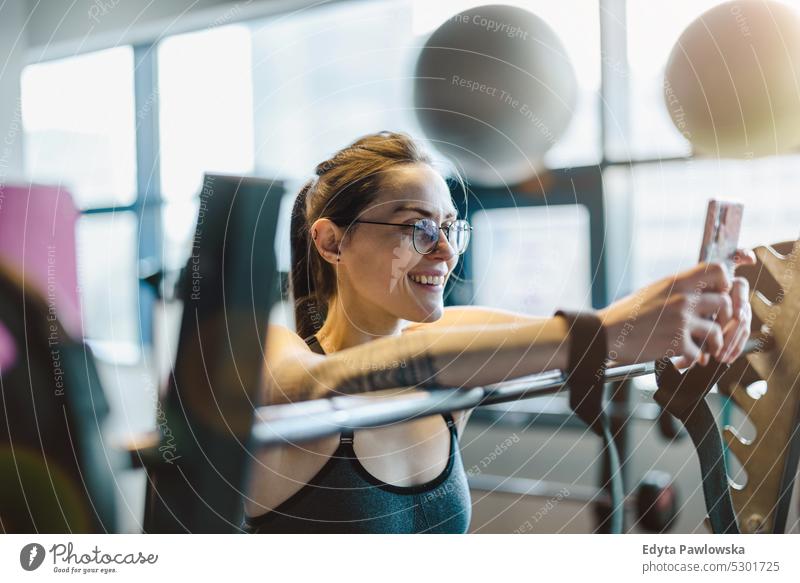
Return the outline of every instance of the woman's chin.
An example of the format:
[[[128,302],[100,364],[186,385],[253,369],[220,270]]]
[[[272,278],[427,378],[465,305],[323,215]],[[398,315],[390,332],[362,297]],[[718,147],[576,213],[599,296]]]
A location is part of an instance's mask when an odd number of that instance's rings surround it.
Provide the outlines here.
[[[430,323],[439,320],[443,315],[443,308],[442,301],[429,300],[423,305],[417,305],[415,310],[413,310],[414,316],[413,318],[406,318],[421,323]]]

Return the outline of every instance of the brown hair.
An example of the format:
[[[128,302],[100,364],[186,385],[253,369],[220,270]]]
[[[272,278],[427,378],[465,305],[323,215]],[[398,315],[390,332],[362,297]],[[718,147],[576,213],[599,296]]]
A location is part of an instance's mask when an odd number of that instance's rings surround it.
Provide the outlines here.
[[[327,314],[327,306],[337,289],[334,268],[320,256],[309,237],[309,227],[319,218],[326,217],[338,226],[348,228],[376,197],[382,178],[387,171],[400,165],[415,163],[433,164],[429,155],[407,134],[387,131],[365,135],[316,166],[316,177],[306,183],[295,200],[291,218],[291,271],[289,280],[290,290],[294,302],[295,326],[298,334],[303,338],[311,336],[321,328]]]

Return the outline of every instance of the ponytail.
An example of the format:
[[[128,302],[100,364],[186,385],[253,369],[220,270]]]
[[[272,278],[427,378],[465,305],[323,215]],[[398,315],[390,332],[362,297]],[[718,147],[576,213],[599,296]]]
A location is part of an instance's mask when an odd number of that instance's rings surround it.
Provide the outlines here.
[[[290,292],[293,300],[296,332],[304,339],[314,334],[321,328],[324,318],[316,291],[315,279],[312,272],[311,263],[312,247],[309,236],[309,227],[307,219],[307,198],[316,181],[312,179],[305,184],[296,198],[293,207],[291,217],[290,249],[292,266],[290,274]]]

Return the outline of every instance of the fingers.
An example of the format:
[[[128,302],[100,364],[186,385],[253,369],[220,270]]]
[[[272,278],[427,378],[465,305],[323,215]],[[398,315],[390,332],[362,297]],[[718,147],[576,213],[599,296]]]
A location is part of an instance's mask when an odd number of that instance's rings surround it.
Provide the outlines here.
[[[687,339],[684,343],[683,348],[683,353],[679,358],[679,360],[682,365],[677,368],[684,368],[699,360],[702,356],[702,352],[699,347],[691,339]]]
[[[706,263],[704,262],[697,265],[680,276],[679,286],[684,293],[696,289],[706,292],[727,292],[731,286],[731,279],[723,265],[720,263]]]
[[[754,253],[751,249],[737,249],[734,255],[734,262],[736,266],[743,265],[754,265],[756,262],[756,257]]]
[[[750,312],[749,295],[749,283],[744,277],[734,277],[730,294],[732,303],[732,317],[743,320],[747,317],[747,312]]]
[[[730,363],[736,360],[743,352],[750,335],[752,316],[749,304],[745,304],[742,319],[734,318],[726,327],[723,331],[726,347],[722,354],[721,362],[726,363]]]
[[[730,363],[741,355],[749,337],[752,312],[749,302],[749,283],[742,277],[731,277],[722,263],[701,263],[676,277],[667,293],[676,300],[670,305],[677,307],[682,319],[681,328],[684,332],[681,352],[673,363],[680,369],[695,362],[706,366],[712,357],[721,362]],[[738,249],[733,258],[737,265],[755,264],[756,259],[754,253],[747,249]]]
[[[749,337],[749,321],[744,322],[734,319],[723,330],[724,342],[726,347],[719,358],[720,362],[728,364],[736,360],[742,353]]]
[[[731,295],[733,318],[723,326],[723,334],[725,345],[720,361],[724,363],[730,363],[737,359],[741,354],[749,337],[752,317],[752,311],[749,301],[749,284],[746,279],[739,277],[734,277]]]
[[[689,321],[690,338],[695,341],[702,351],[714,356],[718,360],[725,346],[723,331],[719,324],[713,321],[695,317]],[[705,357],[701,360],[701,364],[707,364],[709,358]]]
[[[733,298],[730,294],[713,292],[701,294],[697,298],[694,307],[694,312],[697,316],[708,319],[716,319],[720,327],[724,327],[735,315]]]

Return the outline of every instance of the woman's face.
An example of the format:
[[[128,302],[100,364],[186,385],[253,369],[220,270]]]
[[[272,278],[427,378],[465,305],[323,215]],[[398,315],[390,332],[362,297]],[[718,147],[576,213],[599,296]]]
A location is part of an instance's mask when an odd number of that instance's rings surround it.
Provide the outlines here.
[[[353,293],[360,305],[381,309],[398,318],[416,322],[428,322],[438,320],[443,314],[443,295],[444,285],[459,257],[448,243],[444,231],[440,231],[439,243],[431,253],[423,255],[418,253],[413,246],[413,228],[359,223],[346,236],[342,247],[337,286],[341,293]],[[449,223],[457,218],[448,187],[444,179],[427,164],[409,164],[394,169],[385,175],[381,190],[374,201],[359,216],[359,220],[412,225],[420,218],[430,218],[440,225]],[[420,276],[427,276],[428,283],[419,282]]]

